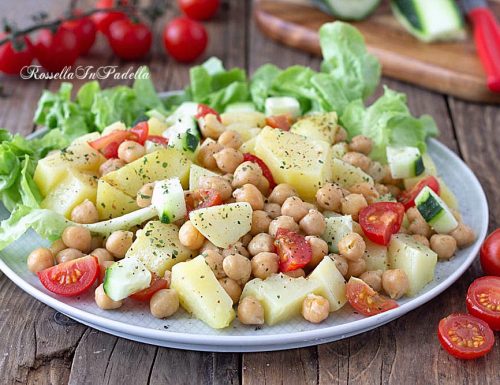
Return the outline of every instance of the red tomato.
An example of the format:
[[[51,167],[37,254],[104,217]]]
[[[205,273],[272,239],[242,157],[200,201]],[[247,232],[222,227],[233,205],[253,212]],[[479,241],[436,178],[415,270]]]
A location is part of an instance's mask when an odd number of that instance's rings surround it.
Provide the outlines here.
[[[133,294],[130,297],[137,301],[148,302],[155,293],[160,290],[168,288],[168,281],[162,278],[160,278],[154,274],[152,274],[152,278],[151,283],[149,287],[143,290]]]
[[[42,66],[49,72],[60,72],[64,67],[73,65],[80,54],[80,48],[77,37],[74,31],[67,28],[61,25],[54,34],[48,29],[43,29],[38,33],[34,47],[36,57]]]
[[[351,277],[346,286],[346,296],[351,306],[360,313],[366,316],[372,316],[398,307],[399,306],[397,302],[389,298],[379,294],[363,281],[357,278]]]
[[[80,19],[66,21],[62,25],[68,29],[73,31],[77,38],[79,46],[79,51],[80,55],[86,55],[94,44],[96,37],[97,30],[96,26],[90,17],[84,17]],[[81,13],[77,11],[75,14]]]
[[[147,121],[143,121],[136,124],[132,129],[131,127],[130,132],[136,135],[137,139],[135,139],[137,142],[143,145],[148,138],[149,131],[149,127]]]
[[[114,158],[118,158],[118,149],[121,143],[119,142],[110,142],[103,148],[100,151],[105,158],[108,159]]]
[[[137,60],[147,55],[151,47],[152,41],[152,33],[148,26],[142,23],[135,23],[129,19],[125,19],[121,20],[115,21],[109,26],[109,31],[107,35],[110,45],[114,53],[120,58],[126,60]]]
[[[48,290],[56,294],[63,296],[75,296],[81,294],[92,286],[99,274],[99,266],[97,258],[93,256],[86,256],[74,260],[68,261],[38,272],[37,274],[43,286]]]
[[[439,322],[438,331],[438,337],[441,344],[446,351],[453,356],[460,359],[474,359],[485,355],[491,350],[494,344],[494,337],[493,332],[486,322],[467,314],[455,313],[444,318]]]
[[[384,245],[388,244],[392,235],[398,232],[402,223],[405,211],[404,207],[401,203],[391,202],[375,202],[364,208],[359,212],[359,223],[366,237],[377,244]]]
[[[197,108],[197,112],[195,116],[196,119],[204,118],[207,114],[212,114],[216,116],[220,123],[221,121],[221,119],[219,113],[210,107],[204,104],[199,104]]]
[[[168,139],[162,136],[156,135],[149,135],[147,139],[149,141],[162,145],[168,145]]]
[[[179,8],[190,18],[196,20],[207,20],[213,17],[217,11],[219,7],[219,0],[178,0]]]
[[[244,156],[244,161],[249,161],[258,164],[261,169],[264,176],[268,181],[270,190],[275,189],[273,188],[277,185],[274,179],[271,171],[268,167],[263,160],[254,155],[249,153],[245,153]]]
[[[280,258],[279,267],[281,272],[286,272],[295,270],[303,267],[311,261],[312,257],[312,249],[310,243],[306,241],[304,236],[295,232],[282,228],[278,228],[274,243]]]
[[[163,32],[163,40],[165,48],[178,62],[191,62],[200,56],[205,50],[208,43],[208,35],[203,25],[193,20],[191,20],[185,17],[180,17],[170,21],[166,26]]]
[[[34,56],[33,47],[29,38],[25,36],[20,40],[16,41],[16,44],[13,45],[12,40],[0,46],[0,72],[13,75],[19,75],[24,66],[28,66],[32,63]],[[6,38],[5,34],[0,33],[0,39]]]
[[[415,199],[422,189],[427,186],[433,190],[436,194],[440,194],[440,190],[439,181],[433,176],[428,176],[419,181],[413,188],[408,191],[404,191],[398,199],[404,206],[406,210],[416,205],[415,204]]]
[[[489,235],[484,242],[481,247],[480,252],[480,258],[481,266],[485,274],[489,275],[500,276],[500,229],[497,229]]]
[[[106,135],[88,143],[93,148],[99,151],[107,158],[116,158],[118,153],[118,148],[120,144],[126,140],[132,140],[137,141],[138,139],[137,135],[131,131],[125,130],[116,130],[107,135]]]
[[[198,209],[201,208],[205,208],[220,205],[223,203],[222,199],[219,193],[214,189],[200,189],[196,191],[201,199],[196,208]]]
[[[266,125],[271,126],[269,127],[280,129],[285,131],[289,131],[292,123],[290,117],[286,115],[274,115],[266,118]]]
[[[500,277],[494,276],[485,276],[475,280],[469,287],[466,298],[467,309],[470,314],[485,321],[493,330],[500,331]]]
[[[97,28],[102,33],[107,36],[109,32],[109,26],[114,22],[120,20],[126,19],[127,15],[122,12],[113,11],[111,12],[98,12],[92,15],[91,17]],[[111,8],[115,6],[115,0],[100,0],[95,3],[95,8],[102,9]]]

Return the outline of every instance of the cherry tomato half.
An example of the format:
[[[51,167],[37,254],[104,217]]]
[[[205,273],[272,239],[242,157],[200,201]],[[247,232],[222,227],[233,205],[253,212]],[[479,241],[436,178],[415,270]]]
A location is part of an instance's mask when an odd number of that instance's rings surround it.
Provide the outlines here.
[[[403,192],[398,199],[404,206],[407,211],[410,208],[415,206],[415,199],[422,189],[427,186],[433,190],[436,194],[440,194],[440,190],[439,181],[433,176],[428,176],[419,181],[412,189]]]
[[[28,66],[32,63],[34,56],[32,43],[28,37],[24,36],[24,38],[18,39],[14,45],[12,41],[5,43],[0,46],[0,72],[12,75],[19,75],[24,66]],[[7,35],[0,33],[0,39],[3,39]]]
[[[271,126],[269,127],[280,129],[284,131],[289,131],[291,127],[292,122],[289,116],[285,115],[275,115],[267,117],[266,118],[266,125]]]
[[[149,135],[147,138],[147,140],[164,146],[168,145],[168,139],[162,136],[156,135]]]
[[[109,12],[98,12],[92,15],[91,17],[97,28],[102,33],[107,36],[109,33],[109,28],[112,23],[116,21],[126,19],[127,17],[126,13],[115,11]],[[96,2],[95,7],[97,9],[105,9],[114,7],[116,2],[113,0],[100,0]]]
[[[220,205],[223,203],[222,199],[219,193],[214,189],[201,189],[197,190],[197,192],[201,200],[199,202],[196,208],[198,209],[201,208],[205,208]]]
[[[204,104],[198,104],[197,111],[196,115],[195,116],[196,119],[204,118],[207,114],[212,114],[216,116],[220,123],[221,121],[221,119],[219,113],[210,107]]]
[[[54,34],[50,29],[43,29],[38,33],[34,47],[35,55],[42,66],[49,72],[60,72],[64,67],[73,65],[80,54],[80,46],[75,32],[61,25]]]
[[[441,344],[446,351],[453,356],[460,359],[474,359],[485,355],[491,350],[494,344],[494,337],[493,332],[486,322],[467,314],[455,313],[444,318],[439,322],[438,331],[438,337]]]
[[[147,55],[151,47],[152,41],[152,33],[148,26],[142,23],[135,23],[129,19],[123,19],[111,23],[108,29],[107,37],[113,52],[120,58],[126,60],[137,60]]]
[[[38,272],[37,274],[43,286],[48,290],[56,294],[69,297],[78,295],[90,288],[97,278],[100,272],[97,258],[93,256],[87,256],[73,260],[68,261]]]
[[[192,19],[197,20],[207,20],[213,17],[217,11],[220,3],[219,0],[178,0],[179,7],[185,15]]]
[[[160,278],[154,274],[152,274],[152,278],[151,283],[149,287],[131,295],[130,298],[134,298],[132,299],[143,302],[148,302],[154,294],[158,291],[162,289],[168,289],[168,281],[162,278]]]
[[[496,276],[500,276],[500,229],[497,229],[489,235],[483,243],[480,250],[480,260],[482,269],[485,274],[490,275]]]
[[[402,223],[405,211],[404,207],[401,203],[391,202],[375,202],[363,208],[359,213],[359,222],[363,231],[367,238],[376,243],[382,245],[386,245],[389,243],[391,236],[399,231]]]
[[[286,272],[295,270],[303,267],[311,261],[312,257],[312,249],[310,244],[303,235],[297,233],[283,228],[278,228],[274,243],[275,247],[280,258],[279,267],[280,272]]]
[[[88,143],[91,147],[101,152],[107,159],[112,158],[116,158],[118,155],[118,148],[120,144],[126,140],[133,140],[137,142],[138,138],[136,134],[130,131],[126,130],[117,130]]]
[[[500,330],[500,277],[492,276],[487,276],[476,279],[470,286],[467,293],[466,300],[467,309],[470,314],[485,321],[492,329],[497,331]]]
[[[180,17],[170,21],[166,26],[163,32],[163,41],[165,49],[175,59],[180,62],[191,62],[200,56],[205,50],[208,43],[208,35],[203,25],[193,20],[184,17]]]
[[[130,129],[130,132],[134,134],[137,138],[134,140],[136,141],[142,145],[143,145],[148,138],[149,130],[149,126],[146,120],[141,122],[137,123],[134,127]]]
[[[97,30],[96,26],[90,17],[84,17],[79,19],[66,21],[62,25],[66,28],[74,32],[77,38],[78,43],[79,47],[79,55],[86,55],[94,44],[96,38]],[[78,15],[81,11],[76,11],[75,14]]]
[[[270,190],[274,189],[275,186],[276,188],[276,183],[273,176],[271,171],[264,161],[252,154],[248,153],[244,153],[244,161],[249,161],[257,164],[261,168],[263,175],[268,181]]]
[[[366,316],[372,316],[399,307],[398,303],[392,299],[379,294],[370,287],[370,286],[360,279],[353,277],[351,277],[346,285],[346,296],[351,306],[360,313]]]

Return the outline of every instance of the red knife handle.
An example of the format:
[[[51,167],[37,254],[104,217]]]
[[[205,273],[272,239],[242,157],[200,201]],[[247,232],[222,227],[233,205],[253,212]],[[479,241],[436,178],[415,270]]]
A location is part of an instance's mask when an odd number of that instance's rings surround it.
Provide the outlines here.
[[[473,25],[474,37],[479,56],[487,74],[487,84],[489,89],[494,92],[500,92],[500,28],[496,21],[495,17],[489,9],[485,8],[476,8],[469,12],[469,17]]]

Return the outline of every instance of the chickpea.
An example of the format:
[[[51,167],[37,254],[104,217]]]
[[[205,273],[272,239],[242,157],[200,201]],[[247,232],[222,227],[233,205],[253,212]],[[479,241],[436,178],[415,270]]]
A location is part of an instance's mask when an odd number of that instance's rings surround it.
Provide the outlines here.
[[[410,222],[409,227],[408,225],[408,230],[410,234],[419,234],[427,238],[431,236],[431,228],[425,220],[420,213],[417,208],[413,207],[407,210],[407,217]]]
[[[137,205],[142,208],[150,206],[155,183],[151,182],[146,184],[141,187],[137,193],[136,200]]]
[[[382,288],[382,277],[383,271],[381,270],[375,270],[371,271],[367,271],[362,274],[361,274],[359,278],[365,282],[367,284],[374,290],[378,292],[380,292]]]
[[[303,204],[306,208],[308,213],[311,210],[318,210],[318,208],[315,204],[308,202],[303,202]]]
[[[261,192],[254,185],[250,184],[244,184],[241,188],[237,189],[233,192],[233,196],[237,202],[246,202],[250,204],[253,210],[262,210],[264,207],[264,198]]]
[[[254,236],[260,233],[267,233],[271,222],[271,219],[266,211],[259,210],[255,210],[252,214],[252,223],[251,227],[250,234]]]
[[[206,114],[200,123],[200,130],[203,136],[211,138],[217,140],[221,135],[225,129],[224,125],[219,121],[218,117],[214,114]]]
[[[199,189],[213,189],[217,191],[220,195],[223,201],[228,200],[232,195],[232,188],[230,183],[224,177],[218,176],[213,176],[209,177],[201,177],[199,180]]]
[[[341,255],[349,261],[355,261],[359,260],[363,256],[366,249],[366,244],[362,236],[357,233],[353,232],[341,239],[338,244],[338,248]]]
[[[457,242],[455,238],[451,235],[437,234],[433,234],[430,239],[430,247],[433,251],[437,253],[439,258],[447,260],[451,258],[457,250]]]
[[[227,256],[223,261],[223,269],[227,276],[232,279],[236,281],[242,281],[246,282],[250,277],[252,269],[250,260],[244,256],[240,254],[233,254]]]
[[[110,298],[104,291],[103,284],[101,284],[96,288],[95,293],[95,300],[96,304],[100,309],[105,310],[112,310],[117,309],[121,307],[123,303],[123,301],[115,301]]]
[[[366,271],[366,262],[364,258],[360,258],[360,259],[353,261],[347,260],[348,266],[347,276],[349,277],[354,276],[354,277],[358,277]]]
[[[394,185],[387,185],[387,187],[389,191],[390,194],[395,197],[399,196],[401,194],[401,190],[398,186]]]
[[[305,271],[301,268],[293,270],[283,273],[286,275],[292,278],[296,278],[305,277]]]
[[[227,148],[239,149],[241,146],[243,142],[240,133],[236,131],[232,130],[226,130],[220,135],[217,142]]]
[[[247,248],[250,242],[253,238],[254,237],[250,234],[248,233],[239,239],[243,247]],[[267,233],[267,230],[266,231]]]
[[[358,135],[353,137],[350,144],[349,145],[350,151],[358,152],[367,155],[371,152],[372,148],[372,140],[369,138],[365,136],[361,135]]]
[[[264,206],[264,211],[266,211],[269,215],[271,219],[275,219],[276,217],[281,216],[281,207],[279,204],[275,203],[265,203]]]
[[[312,323],[320,323],[328,317],[330,308],[329,301],[325,298],[321,296],[313,294],[308,294],[304,300],[302,306],[302,316],[308,321]]]
[[[229,173],[222,175],[222,178],[228,182],[231,186],[234,179],[234,175]]]
[[[33,273],[37,273],[47,268],[54,266],[54,257],[52,253],[49,249],[45,248],[37,248],[30,253],[27,259],[27,266],[29,271]]]
[[[338,126],[336,134],[334,138],[334,143],[344,142],[346,141],[348,137],[347,132],[343,127],[339,126]]]
[[[102,177],[103,176],[109,173],[117,170],[121,168],[126,164],[123,160],[114,158],[113,159],[109,159],[102,163],[100,167],[99,168],[99,173]]]
[[[191,250],[197,250],[201,248],[206,238],[194,227],[192,223],[188,220],[180,227],[179,231],[179,235],[178,235],[180,243]]]
[[[269,192],[269,189],[270,185],[268,180],[266,177],[262,176],[259,180],[258,184],[256,186],[259,190],[264,196],[267,196]]]
[[[69,226],[64,229],[61,239],[68,248],[74,248],[84,252],[90,251],[91,244],[92,238],[91,234],[89,230],[85,228],[77,226]]]
[[[270,225],[269,226],[269,234],[273,237],[275,237],[277,232],[278,228],[282,228],[297,232],[299,228],[298,224],[294,221],[292,217],[288,216],[282,215],[271,221]]]
[[[219,169],[226,173],[233,173],[236,169],[243,161],[243,154],[239,150],[227,147],[223,149],[215,154],[214,153],[214,158]]]
[[[359,214],[360,210],[368,205],[368,204],[364,196],[360,194],[350,194],[345,197],[341,199],[341,212],[345,215],[351,215],[354,220],[358,222]]]
[[[362,182],[354,185],[349,188],[349,189],[351,193],[355,193],[363,195],[368,203],[372,203],[375,202],[380,195],[373,185],[370,184],[366,182]]]
[[[465,224],[460,222],[457,228],[450,232],[450,235],[456,240],[458,248],[464,248],[472,244],[476,240],[476,236],[473,230],[469,226]]]
[[[387,186],[382,184],[376,183],[374,187],[376,187],[375,188],[379,194],[379,196],[389,194],[389,190]]]
[[[301,229],[308,235],[314,235],[318,236],[323,234],[326,228],[326,224],[324,216],[318,211],[314,209],[312,209],[301,219],[299,224]]]
[[[367,172],[373,179],[375,183],[380,183],[383,179],[385,175],[385,169],[383,165],[377,161],[372,160],[371,164]],[[384,193],[378,193],[383,194],[384,194],[388,192],[388,191]]]
[[[233,303],[234,304],[238,303],[239,300],[242,292],[242,290],[240,286],[237,282],[232,279],[225,277],[227,278],[222,278],[218,280],[221,285],[226,292],[230,297],[232,299]]]
[[[324,210],[339,211],[341,206],[341,200],[344,195],[342,189],[338,186],[332,183],[328,183],[317,191],[316,196],[316,200],[319,207]]]
[[[261,233],[254,236],[248,245],[248,250],[250,255],[254,256],[260,253],[265,252],[273,252],[274,250],[273,238],[269,234]]]
[[[257,164],[247,161],[240,164],[236,169],[233,176],[232,187],[235,188],[241,187],[246,184],[251,184],[255,186],[259,184],[261,176],[263,176],[261,168]]]
[[[283,184],[278,184],[273,190],[269,196],[269,202],[278,204],[279,205],[283,205],[286,199],[294,196],[298,196],[298,195],[295,189],[291,186],[287,184],[281,183]]]
[[[250,255],[248,251],[243,245],[240,241],[238,241],[222,251],[222,256],[226,257],[232,254],[240,254],[248,258]]]
[[[99,264],[101,264],[105,261],[114,261],[114,259],[112,255],[104,248],[96,248],[98,249],[94,249],[90,254],[90,255],[95,256],[98,260]]]
[[[341,274],[345,277],[347,276],[348,272],[348,263],[346,258],[337,254],[333,254],[330,256],[335,263],[337,268]]]
[[[247,296],[241,300],[238,306],[237,313],[239,322],[246,325],[260,325],[264,324],[264,309],[260,302],[255,298],[251,296]]]
[[[315,236],[306,236],[305,239],[310,245],[312,249],[312,260],[308,263],[307,267],[312,268],[316,267],[323,259],[328,253],[328,244],[322,239]]]
[[[397,299],[401,297],[408,291],[409,287],[409,283],[408,278],[406,274],[403,270],[399,269],[385,270],[382,275],[382,286],[384,291],[393,299]]]
[[[200,254],[202,254],[209,250],[220,252],[221,250],[216,246],[212,244],[209,240],[205,240],[202,246],[199,251]]]
[[[93,203],[87,199],[85,201],[74,207],[71,213],[71,219],[73,222],[85,224],[95,223],[99,221],[99,217],[97,209]]]
[[[49,248],[49,249],[52,253],[53,256],[57,255],[60,251],[64,250],[67,247],[62,240],[63,239],[59,239],[55,241],[54,241],[50,247]]]
[[[116,231],[111,234],[106,241],[105,247],[114,257],[119,259],[123,258],[128,250],[132,244],[133,240],[133,233],[129,231],[123,231],[119,230],[121,231]]]
[[[383,178],[381,182],[387,185],[396,185],[398,184],[400,180],[398,179],[393,178],[392,175],[389,165],[385,165],[384,168],[384,174]]]
[[[364,171],[366,172],[369,170],[371,163],[371,159],[365,155],[361,153],[355,152],[347,152],[342,158],[344,161],[354,166],[358,167]]]
[[[58,264],[83,257],[85,254],[79,250],[77,249],[72,248],[68,248],[59,252],[56,256],[56,261]]]
[[[414,240],[423,245],[427,247],[430,247],[430,243],[428,239],[424,236],[419,234],[413,234],[412,237]]]
[[[213,154],[215,154],[223,149],[222,145],[216,142],[205,140],[201,146],[200,146],[198,154],[197,159],[200,165],[210,170],[217,170],[217,164]]]
[[[118,148],[118,158],[122,160],[127,163],[130,163],[144,156],[146,152],[144,146],[134,141],[127,141],[122,142]]]
[[[259,278],[264,280],[273,274],[277,273],[279,269],[279,258],[277,254],[269,252],[263,252],[254,256],[251,260],[252,273],[254,277]]]
[[[162,319],[169,317],[175,313],[179,308],[179,298],[176,289],[162,289],[153,294],[150,300],[150,311],[152,315],[156,318]]]
[[[295,196],[291,196],[284,201],[281,210],[282,215],[286,215],[292,217],[297,224],[308,212],[308,211],[303,202],[299,197]]]
[[[104,237],[100,236],[92,236],[90,250],[94,250],[102,247],[104,242]]]
[[[223,262],[224,258],[221,254],[216,251],[212,250],[207,250],[202,254],[204,257],[206,262],[213,272],[215,276],[217,279],[224,278],[226,275],[223,269]]]
[[[354,221],[352,223],[352,230],[353,232],[358,234],[362,236],[364,236],[364,233],[361,226],[358,222]]]

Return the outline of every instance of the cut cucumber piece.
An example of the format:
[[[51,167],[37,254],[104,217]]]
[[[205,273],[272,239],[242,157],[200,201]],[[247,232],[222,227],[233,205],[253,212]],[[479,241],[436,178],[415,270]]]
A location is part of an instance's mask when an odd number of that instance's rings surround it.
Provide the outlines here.
[[[425,152],[422,156],[423,163],[425,169],[423,173],[418,176],[409,178],[405,178],[403,181],[404,186],[406,190],[410,190],[412,188],[421,180],[427,176],[431,175],[433,176],[437,176],[437,168],[434,162],[430,156]]]
[[[186,216],[187,212],[185,201],[183,188],[178,178],[173,178],[156,182],[153,192],[151,201],[153,206],[158,211],[158,215],[162,223],[171,223]]]
[[[423,173],[425,169],[422,157],[418,148],[417,147],[406,147],[387,147],[386,151],[388,162],[391,172],[392,177],[396,179],[414,177]]]
[[[420,192],[415,199],[415,203],[418,210],[429,225],[438,233],[446,234],[455,229],[458,225],[457,221],[446,204],[433,190],[426,186]]]
[[[345,216],[339,216],[327,217],[325,218],[326,226],[325,230],[322,236],[323,240],[327,243],[330,252],[338,253],[338,244],[340,240],[352,232],[353,224],[352,218],[349,214]]]
[[[168,146],[175,148],[189,156],[193,157],[200,143],[200,134],[197,122],[194,117],[185,115],[179,118],[173,126],[166,131],[165,135],[169,141]]]
[[[464,39],[466,35],[462,14],[454,0],[391,0],[391,6],[394,14],[397,20],[413,35],[419,39],[426,42]]]
[[[281,115],[288,115],[293,118],[297,118],[301,113],[300,105],[297,99],[292,97],[282,96],[284,97],[270,97],[266,99],[265,104],[265,112],[266,116]]]
[[[197,113],[198,107],[198,103],[192,102],[183,102],[170,116],[166,118],[166,123],[170,126],[175,124],[178,120],[180,118],[184,116],[194,117]]]
[[[105,292],[113,301],[119,301],[126,298],[131,295],[149,287],[151,282],[151,274],[144,264],[136,258],[126,258],[114,263],[109,267],[106,270],[103,286]]]
[[[224,112],[252,112],[256,111],[255,105],[251,102],[236,102],[238,103],[234,103],[230,104],[226,107]]]
[[[379,4],[381,0],[314,0],[315,3],[324,11],[333,15],[340,19],[347,20],[362,20],[371,14]]]

